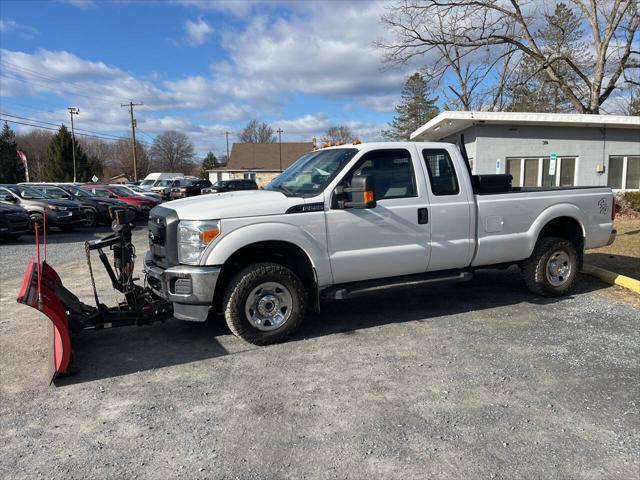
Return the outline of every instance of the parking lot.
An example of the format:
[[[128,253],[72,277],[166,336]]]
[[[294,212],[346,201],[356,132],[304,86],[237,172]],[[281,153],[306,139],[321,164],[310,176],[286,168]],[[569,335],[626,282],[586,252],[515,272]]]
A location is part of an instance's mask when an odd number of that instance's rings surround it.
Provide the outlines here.
[[[325,304],[320,315],[309,315],[301,331],[285,344],[257,348],[232,336],[221,321],[196,324],[173,321],[150,327],[135,327],[83,333],[74,337],[77,374],[46,386],[46,325],[42,314],[14,302],[24,269],[33,249],[32,236],[0,245],[1,299],[0,369],[2,376],[0,475],[4,478],[417,478],[637,479],[640,465],[640,302],[633,294],[581,274],[572,295],[561,299],[541,299],[527,292],[517,270],[479,272],[472,282]],[[109,231],[105,228],[49,235],[48,258],[67,286],[90,304],[91,291],[82,242]],[[116,301],[105,274],[96,267],[98,288],[106,303]],[[139,270],[146,243],[144,223],[135,233]]]

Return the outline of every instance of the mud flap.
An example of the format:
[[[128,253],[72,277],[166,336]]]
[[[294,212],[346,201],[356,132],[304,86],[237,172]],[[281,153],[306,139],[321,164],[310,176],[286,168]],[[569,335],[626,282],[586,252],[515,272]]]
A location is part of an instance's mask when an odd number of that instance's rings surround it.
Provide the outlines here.
[[[45,262],[39,263],[36,258],[32,258],[29,262],[17,300],[18,302],[32,307],[42,312],[49,320],[49,365],[48,378],[50,383],[60,374],[68,373],[72,357],[72,353],[68,317],[64,305],[55,292],[62,284],[60,277],[54,269]]]

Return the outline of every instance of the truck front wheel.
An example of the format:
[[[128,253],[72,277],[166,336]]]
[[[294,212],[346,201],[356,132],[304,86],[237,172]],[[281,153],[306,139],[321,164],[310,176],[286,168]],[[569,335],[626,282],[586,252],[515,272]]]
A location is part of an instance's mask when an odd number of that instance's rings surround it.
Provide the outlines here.
[[[226,322],[233,334],[255,345],[263,345],[283,341],[298,329],[304,317],[306,302],[306,294],[302,283],[295,273],[280,264],[264,262],[250,265],[239,272],[228,285],[223,302]]]
[[[575,247],[571,242],[563,238],[553,237],[544,237],[539,239],[530,258],[523,263],[523,274],[525,282],[529,290],[536,294],[549,297],[556,297],[564,294],[572,287],[577,271],[577,255]]]

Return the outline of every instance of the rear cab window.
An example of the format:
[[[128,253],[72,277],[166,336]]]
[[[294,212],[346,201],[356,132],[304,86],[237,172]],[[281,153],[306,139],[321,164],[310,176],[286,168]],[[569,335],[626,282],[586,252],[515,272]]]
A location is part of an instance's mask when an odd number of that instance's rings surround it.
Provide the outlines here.
[[[422,149],[422,155],[427,169],[431,188],[433,195],[439,196],[450,195],[456,195],[460,193],[460,189],[458,180],[453,162],[447,150],[443,149]]]

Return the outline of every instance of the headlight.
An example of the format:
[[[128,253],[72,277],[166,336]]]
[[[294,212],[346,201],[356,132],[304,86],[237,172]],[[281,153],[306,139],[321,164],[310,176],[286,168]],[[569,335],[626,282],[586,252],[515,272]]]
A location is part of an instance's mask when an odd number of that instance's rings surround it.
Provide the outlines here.
[[[200,256],[208,244],[214,240],[220,233],[220,221],[180,221],[178,227],[178,259],[179,263],[184,264],[197,265]]]
[[[67,209],[67,207],[61,206],[51,206],[50,209],[54,211],[66,211]]]

